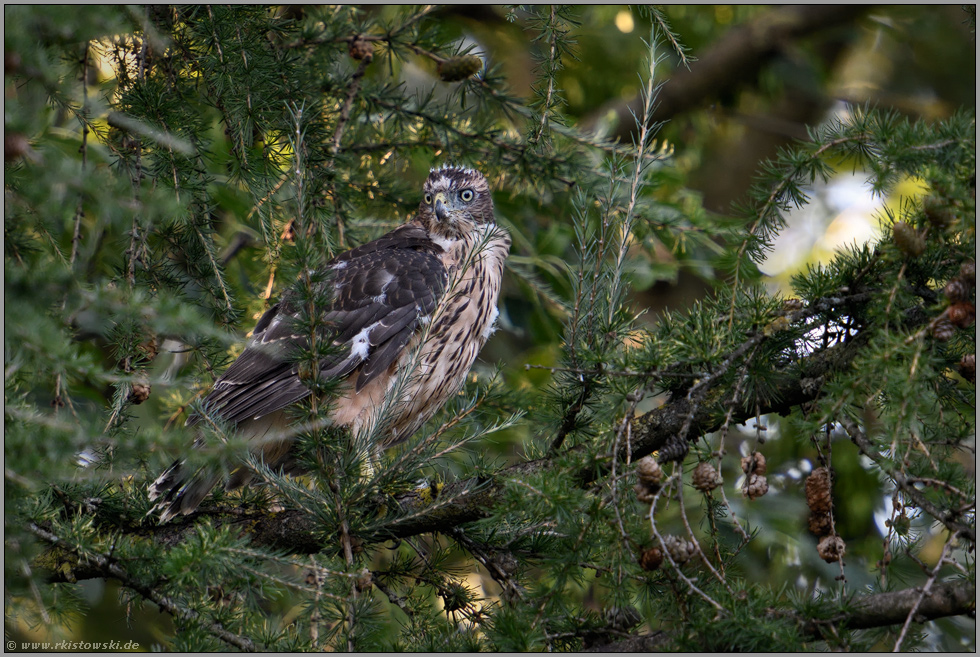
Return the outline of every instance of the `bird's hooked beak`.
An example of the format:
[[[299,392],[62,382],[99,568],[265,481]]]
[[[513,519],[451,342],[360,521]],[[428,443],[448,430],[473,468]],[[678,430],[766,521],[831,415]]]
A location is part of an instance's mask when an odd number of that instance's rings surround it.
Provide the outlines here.
[[[440,192],[435,195],[435,199],[433,203],[434,211],[440,222],[444,222],[448,220],[449,214],[448,208],[446,206],[446,197],[444,193]]]

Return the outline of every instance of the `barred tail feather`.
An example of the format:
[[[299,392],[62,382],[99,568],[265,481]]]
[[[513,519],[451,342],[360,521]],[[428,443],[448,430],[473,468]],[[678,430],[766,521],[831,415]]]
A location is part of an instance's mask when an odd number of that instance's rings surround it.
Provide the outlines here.
[[[183,460],[178,459],[161,474],[148,488],[148,496],[150,501],[155,501],[162,495],[169,492],[180,478],[180,473]]]
[[[200,471],[191,476],[182,473],[184,460],[177,460],[149,486],[148,493],[149,500],[157,502],[147,515],[159,513],[159,523],[165,523],[177,515],[186,515],[193,512],[221,479],[221,473]]]

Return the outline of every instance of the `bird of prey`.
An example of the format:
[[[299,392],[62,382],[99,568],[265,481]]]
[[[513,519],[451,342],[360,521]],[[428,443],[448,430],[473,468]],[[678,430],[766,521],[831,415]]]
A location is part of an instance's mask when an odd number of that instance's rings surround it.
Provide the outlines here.
[[[330,304],[319,310],[335,355],[319,359],[320,376],[341,381],[340,393],[328,420],[335,426],[349,428],[353,434],[383,426],[379,448],[388,447],[407,439],[440,409],[461,386],[475,358],[494,329],[504,263],[510,248],[510,236],[495,221],[491,192],[484,175],[472,169],[448,165],[431,171],[422,188],[423,196],[415,218],[375,240],[338,255],[325,265],[324,285],[330,286]],[[250,450],[272,469],[294,472],[286,408],[311,394],[300,375],[295,351],[310,344],[295,328],[299,302],[295,291],[288,291],[259,320],[243,352],[218,379],[202,403],[205,414],[233,427],[247,440]],[[225,475],[208,469],[188,473],[181,458],[149,486],[149,497],[162,522],[192,512]],[[249,483],[252,475],[246,467],[237,467],[224,482],[229,490]],[[201,423],[202,414],[190,416],[188,425]]]

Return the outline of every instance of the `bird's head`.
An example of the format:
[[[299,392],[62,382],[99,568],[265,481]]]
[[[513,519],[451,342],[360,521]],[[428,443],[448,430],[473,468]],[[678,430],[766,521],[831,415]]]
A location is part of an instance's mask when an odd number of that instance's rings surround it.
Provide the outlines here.
[[[491,193],[485,177],[478,171],[467,168],[447,165],[431,171],[423,186],[423,195],[419,210],[419,219],[431,233],[453,239],[458,239],[487,224],[495,223]]]

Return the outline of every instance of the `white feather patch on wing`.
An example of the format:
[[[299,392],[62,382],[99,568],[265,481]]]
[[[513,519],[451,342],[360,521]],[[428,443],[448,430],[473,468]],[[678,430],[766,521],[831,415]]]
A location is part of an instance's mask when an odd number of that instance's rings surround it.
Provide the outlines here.
[[[377,321],[364,328],[352,338],[350,358],[356,358],[363,361],[368,358],[370,347],[370,332],[377,327],[381,322]]]

